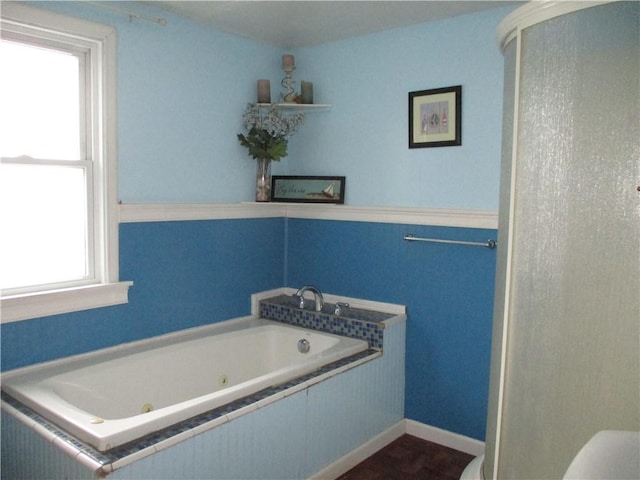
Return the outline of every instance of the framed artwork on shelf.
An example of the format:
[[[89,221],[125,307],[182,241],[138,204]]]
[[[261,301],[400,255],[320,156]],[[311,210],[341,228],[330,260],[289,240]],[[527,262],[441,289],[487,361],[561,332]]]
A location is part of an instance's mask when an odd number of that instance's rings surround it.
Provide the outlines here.
[[[272,176],[272,202],[320,203],[329,203],[344,204],[345,186],[346,178],[343,176]]]
[[[461,86],[442,88],[409,92],[409,148],[418,148],[452,146],[461,146]]]

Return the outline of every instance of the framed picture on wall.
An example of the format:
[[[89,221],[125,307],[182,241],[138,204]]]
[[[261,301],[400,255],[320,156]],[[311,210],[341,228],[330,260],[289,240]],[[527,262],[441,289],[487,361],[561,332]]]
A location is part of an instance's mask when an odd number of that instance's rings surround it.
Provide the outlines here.
[[[446,146],[461,146],[461,86],[442,88],[409,92],[409,148],[441,147]]]
[[[343,176],[272,176],[272,202],[322,203],[344,204],[345,186],[346,178]]]

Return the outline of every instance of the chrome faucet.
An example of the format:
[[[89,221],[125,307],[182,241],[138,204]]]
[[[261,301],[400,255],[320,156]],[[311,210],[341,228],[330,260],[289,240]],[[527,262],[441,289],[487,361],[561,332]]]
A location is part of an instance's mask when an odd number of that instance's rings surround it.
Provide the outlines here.
[[[312,292],[314,296],[315,311],[319,312],[322,311],[324,304],[324,299],[322,294],[317,287],[310,286],[303,286],[297,291],[295,295],[298,299],[300,308],[303,309],[305,304],[304,293],[308,291]]]

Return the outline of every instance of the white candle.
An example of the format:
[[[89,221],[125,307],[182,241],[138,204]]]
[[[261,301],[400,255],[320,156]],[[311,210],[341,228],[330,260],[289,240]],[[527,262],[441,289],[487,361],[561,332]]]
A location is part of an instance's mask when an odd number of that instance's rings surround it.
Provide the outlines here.
[[[282,64],[283,68],[286,67],[295,67],[294,56],[290,54],[286,54],[282,56]]]

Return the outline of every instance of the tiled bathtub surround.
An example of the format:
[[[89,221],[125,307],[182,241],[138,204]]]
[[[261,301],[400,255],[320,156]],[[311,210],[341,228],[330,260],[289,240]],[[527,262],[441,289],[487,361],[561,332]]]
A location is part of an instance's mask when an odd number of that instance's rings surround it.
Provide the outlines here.
[[[326,303],[321,313],[307,308],[300,310],[295,297],[286,294],[282,294],[259,301],[259,317],[303,327],[361,339],[368,341],[371,348],[381,349],[383,345],[383,333],[385,326],[384,321],[393,318],[395,314],[357,308],[347,307],[343,309],[343,314],[339,316],[333,315],[335,304]]]
[[[253,410],[260,408],[326,379],[380,356],[380,352],[370,349],[327,365],[313,372],[281,385],[268,388],[249,396],[181,422],[122,446],[106,452],[101,452],[70,435],[8,395],[3,392],[1,399],[7,413],[36,431],[45,432],[49,441],[60,446],[75,459],[101,474],[107,473],[153,453],[172,444],[182,441],[185,436],[192,436],[199,430],[207,430]]]
[[[358,319],[290,308],[290,289],[259,293],[267,301],[260,306],[288,323],[368,339],[371,349],[333,363],[288,383],[266,389],[220,408],[209,411],[120,447],[102,453],[70,436],[14,400],[3,396],[2,478],[113,478],[307,478],[404,418],[404,369],[406,318],[403,307],[395,313],[385,313],[357,308],[350,309],[349,315]],[[270,444],[266,458],[259,447],[252,448],[250,456],[240,445],[259,445]],[[335,403],[335,398],[357,398],[357,401]],[[25,464],[21,458],[37,459]],[[254,298],[254,316],[258,309]]]

